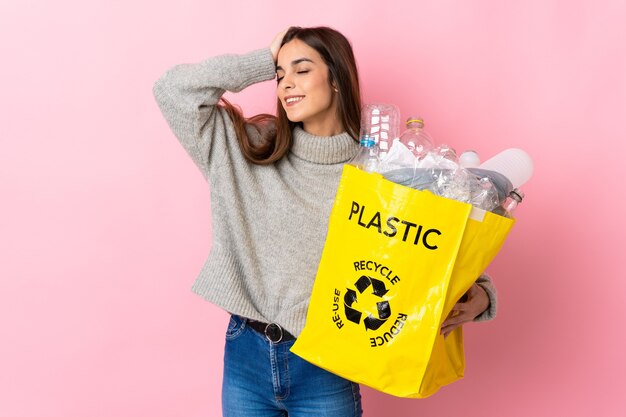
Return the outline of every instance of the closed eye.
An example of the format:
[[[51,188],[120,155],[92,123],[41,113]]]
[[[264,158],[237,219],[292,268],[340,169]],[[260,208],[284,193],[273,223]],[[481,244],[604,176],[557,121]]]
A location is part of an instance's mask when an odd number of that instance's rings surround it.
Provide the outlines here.
[[[298,74],[305,74],[311,71],[307,69],[308,70],[302,70],[295,72]],[[277,83],[281,83],[279,82],[284,78],[284,74],[283,76],[277,76]]]

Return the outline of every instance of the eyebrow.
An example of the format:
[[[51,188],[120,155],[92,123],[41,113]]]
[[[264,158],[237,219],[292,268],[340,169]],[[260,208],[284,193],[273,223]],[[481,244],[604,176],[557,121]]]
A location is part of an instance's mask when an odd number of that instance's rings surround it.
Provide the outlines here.
[[[309,62],[314,63],[311,59],[305,58],[304,57],[292,61],[290,66],[294,66],[302,62]],[[276,71],[280,70],[284,70],[281,66],[277,66],[276,69]]]

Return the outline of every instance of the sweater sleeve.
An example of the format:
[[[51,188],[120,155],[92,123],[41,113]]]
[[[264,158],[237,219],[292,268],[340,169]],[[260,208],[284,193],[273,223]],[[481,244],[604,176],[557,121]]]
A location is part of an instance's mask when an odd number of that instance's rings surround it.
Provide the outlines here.
[[[492,281],[490,276],[484,273],[477,279],[476,283],[483,288],[486,292],[489,298],[490,302],[489,307],[482,313],[473,320],[475,321],[486,321],[494,319],[496,317],[497,309],[497,294],[496,289]]]
[[[195,64],[179,64],[166,71],[153,85],[153,94],[163,115],[174,134],[206,178],[208,179],[210,168],[221,163],[235,138],[232,124],[225,110],[217,105],[225,91],[239,92],[251,84],[275,78],[275,66],[270,49],[265,48],[242,55],[224,55],[213,57]]]

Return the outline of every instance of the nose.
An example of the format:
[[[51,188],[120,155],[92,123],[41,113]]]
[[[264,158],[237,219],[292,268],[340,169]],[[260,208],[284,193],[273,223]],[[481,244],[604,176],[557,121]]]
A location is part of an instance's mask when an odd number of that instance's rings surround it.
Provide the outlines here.
[[[294,83],[293,78],[291,75],[287,74],[286,73],[281,81],[282,88],[285,90],[290,89],[291,89],[294,87]]]

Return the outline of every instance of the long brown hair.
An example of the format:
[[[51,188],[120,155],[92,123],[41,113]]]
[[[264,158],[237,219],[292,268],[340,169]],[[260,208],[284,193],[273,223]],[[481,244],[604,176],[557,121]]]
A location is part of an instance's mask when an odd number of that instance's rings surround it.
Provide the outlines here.
[[[294,39],[299,39],[318,52],[329,69],[329,80],[338,90],[337,116],[346,132],[357,141],[359,136],[361,100],[357,67],[351,45],[347,38],[337,31],[328,27],[318,27],[310,28],[290,27],[283,38],[281,46]],[[290,150],[292,142],[292,130],[301,123],[290,122],[279,99],[277,100],[276,116],[268,114],[260,114],[246,119],[239,108],[222,98],[222,106],[228,113],[234,125],[242,153],[250,162],[261,165],[271,164],[279,160]],[[252,125],[261,135],[261,143],[253,143],[248,136],[246,130],[246,125]]]

